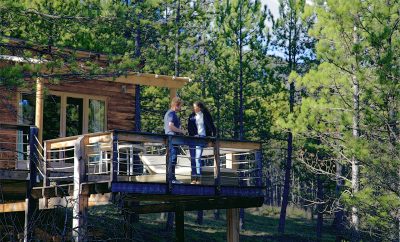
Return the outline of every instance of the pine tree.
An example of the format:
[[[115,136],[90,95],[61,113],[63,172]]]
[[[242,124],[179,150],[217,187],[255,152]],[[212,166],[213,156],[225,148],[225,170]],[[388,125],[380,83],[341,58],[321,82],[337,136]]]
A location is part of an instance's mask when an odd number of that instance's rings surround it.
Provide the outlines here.
[[[305,12],[305,1],[299,0],[285,0],[280,2],[280,16],[276,21],[273,21],[273,37],[272,44],[273,50],[283,55],[284,63],[283,65],[276,67],[277,78],[283,78],[284,83],[289,89],[282,94],[287,97],[288,105],[281,103],[281,105],[288,106],[288,109],[277,115],[282,118],[286,116],[291,117],[295,115],[296,94],[295,85],[295,78],[289,79],[289,75],[293,72],[301,74],[305,72],[309,67],[309,63],[313,58],[313,49],[314,40],[308,36],[307,31],[312,25],[314,20],[313,16]],[[290,127],[287,131],[287,158],[284,166],[285,174],[280,217],[278,231],[283,234],[285,230],[286,210],[289,202],[290,188],[290,183],[293,154],[293,133]]]

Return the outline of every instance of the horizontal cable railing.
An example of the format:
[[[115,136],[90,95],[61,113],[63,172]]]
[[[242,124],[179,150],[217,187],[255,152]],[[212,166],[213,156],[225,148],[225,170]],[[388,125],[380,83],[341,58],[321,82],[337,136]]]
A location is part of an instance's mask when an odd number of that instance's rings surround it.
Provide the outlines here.
[[[0,123],[0,169],[21,169],[25,170],[29,169],[29,161],[30,155],[29,138],[30,126],[22,125],[17,125]]]
[[[215,186],[218,192],[221,186],[238,186],[242,187],[261,186],[261,147],[259,143],[246,141],[227,140],[205,137],[172,136],[117,130],[110,132],[96,133],[44,141],[44,148],[37,146],[38,151],[43,150],[43,152],[37,152],[37,156],[44,158],[39,170],[43,172],[46,184],[74,178],[77,163],[84,171],[84,180],[109,181],[115,182],[122,181],[160,183],[166,183],[170,189],[172,184],[179,183],[198,185]]]

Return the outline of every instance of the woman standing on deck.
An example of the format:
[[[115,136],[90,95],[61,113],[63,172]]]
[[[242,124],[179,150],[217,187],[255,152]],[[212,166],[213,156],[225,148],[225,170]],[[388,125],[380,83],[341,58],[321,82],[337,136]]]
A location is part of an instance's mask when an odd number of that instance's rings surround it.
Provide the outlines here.
[[[216,136],[216,129],[213,120],[209,111],[202,102],[197,101],[193,103],[193,113],[189,116],[188,123],[188,132],[190,136],[202,137],[209,136]],[[191,163],[192,173],[192,180],[191,184],[199,184],[199,178],[201,174],[201,167],[202,163],[201,158],[203,150],[203,146],[197,145],[199,146],[190,146]]]

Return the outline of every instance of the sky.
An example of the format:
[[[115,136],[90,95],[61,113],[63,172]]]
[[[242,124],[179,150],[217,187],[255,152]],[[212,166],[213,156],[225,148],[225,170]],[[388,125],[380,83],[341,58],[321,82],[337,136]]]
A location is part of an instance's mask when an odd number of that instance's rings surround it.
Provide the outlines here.
[[[279,9],[279,1],[277,0],[262,0],[260,1],[264,4],[267,4],[267,6],[271,11],[274,17],[274,18],[278,15]]]
[[[275,19],[277,15],[278,17],[279,9],[279,0],[261,0],[261,1],[263,4],[267,4],[268,7],[271,11]],[[313,1],[311,0],[305,0],[307,1],[305,2],[310,4]]]

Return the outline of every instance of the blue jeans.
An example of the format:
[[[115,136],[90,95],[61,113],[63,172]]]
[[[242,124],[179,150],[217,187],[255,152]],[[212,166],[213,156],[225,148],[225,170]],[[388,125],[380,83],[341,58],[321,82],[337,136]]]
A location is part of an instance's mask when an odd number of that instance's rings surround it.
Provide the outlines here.
[[[203,147],[201,146],[190,146],[191,164],[192,171],[191,174],[194,175],[201,175],[201,168],[202,164],[201,155],[202,157]]]
[[[171,151],[170,149],[170,155],[172,159],[171,167],[171,171],[169,171],[171,175],[172,179],[172,180],[176,180],[175,172],[175,168],[177,163],[177,156],[179,151],[177,147],[173,147]]]

